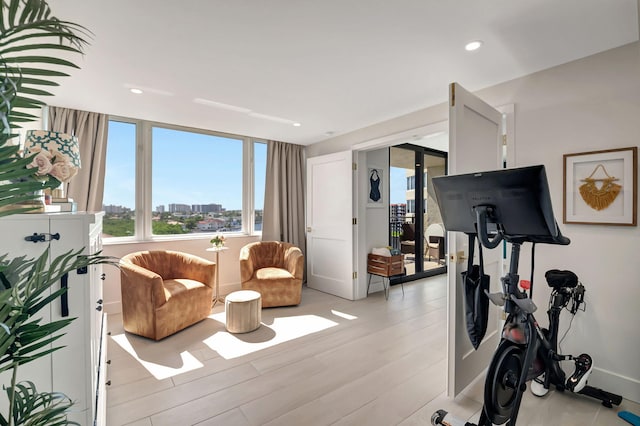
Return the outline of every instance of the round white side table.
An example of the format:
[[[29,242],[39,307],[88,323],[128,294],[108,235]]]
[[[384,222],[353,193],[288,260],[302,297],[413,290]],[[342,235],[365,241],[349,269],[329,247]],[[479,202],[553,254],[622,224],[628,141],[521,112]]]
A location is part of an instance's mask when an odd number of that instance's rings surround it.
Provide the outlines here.
[[[253,331],[260,327],[261,321],[261,315],[262,303],[260,293],[252,290],[240,290],[228,294],[225,299],[225,326],[227,331],[231,333],[245,333]]]

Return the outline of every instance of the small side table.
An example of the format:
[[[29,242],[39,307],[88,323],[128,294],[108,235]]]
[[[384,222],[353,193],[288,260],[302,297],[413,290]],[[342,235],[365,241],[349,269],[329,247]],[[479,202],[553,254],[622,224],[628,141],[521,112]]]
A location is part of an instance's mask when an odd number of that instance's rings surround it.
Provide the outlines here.
[[[383,281],[383,287],[386,301],[389,299],[390,278],[394,276],[404,274],[404,258],[403,254],[391,256],[384,256],[373,254],[368,254],[367,263],[368,280],[367,287],[367,295],[368,297],[372,274],[382,277]],[[401,283],[403,297],[404,295],[404,290],[403,283]]]
[[[225,303],[225,327],[228,332],[233,333],[245,333],[253,331],[260,327],[261,321],[261,312],[262,306],[261,295],[259,292],[251,290],[241,290],[230,293],[226,298]]]
[[[219,253],[222,251],[228,250],[228,247],[222,246],[218,247],[211,247],[206,249],[206,251],[215,252],[216,258],[216,262],[215,285],[215,294],[212,307],[214,307],[217,302],[221,302],[224,300],[219,295],[219,269],[220,265],[219,260]]]

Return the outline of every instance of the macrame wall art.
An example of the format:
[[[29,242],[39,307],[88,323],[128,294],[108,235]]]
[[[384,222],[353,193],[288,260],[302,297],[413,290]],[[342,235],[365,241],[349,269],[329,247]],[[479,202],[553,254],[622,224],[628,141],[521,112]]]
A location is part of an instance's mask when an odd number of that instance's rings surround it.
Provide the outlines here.
[[[638,210],[638,192],[637,188],[638,176],[638,146],[576,153],[563,154],[563,223],[572,224],[606,225],[637,226]]]
[[[598,164],[589,177],[581,180],[584,183],[579,187],[579,191],[583,200],[592,208],[599,211],[606,209],[612,204],[622,189],[622,186],[616,183],[619,179],[608,174],[605,168],[602,164]],[[606,177],[600,178],[595,178],[596,172],[600,169]]]

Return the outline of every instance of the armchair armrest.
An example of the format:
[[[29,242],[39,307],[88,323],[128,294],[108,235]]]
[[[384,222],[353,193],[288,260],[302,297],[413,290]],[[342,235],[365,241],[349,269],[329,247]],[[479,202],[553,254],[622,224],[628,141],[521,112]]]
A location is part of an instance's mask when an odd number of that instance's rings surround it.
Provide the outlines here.
[[[254,262],[250,252],[250,247],[243,247],[240,252],[239,260],[240,264],[240,268],[241,282],[245,282],[250,280],[253,275],[255,268]]]
[[[304,271],[304,257],[301,251],[298,247],[293,246],[286,249],[284,256],[284,261],[286,268],[294,277],[294,278],[302,280]]]
[[[164,289],[162,277],[156,273],[134,264],[120,261],[121,281],[121,285],[123,297],[126,297],[136,301],[142,301],[144,305],[151,301],[154,308],[159,307],[166,303],[167,299]]]

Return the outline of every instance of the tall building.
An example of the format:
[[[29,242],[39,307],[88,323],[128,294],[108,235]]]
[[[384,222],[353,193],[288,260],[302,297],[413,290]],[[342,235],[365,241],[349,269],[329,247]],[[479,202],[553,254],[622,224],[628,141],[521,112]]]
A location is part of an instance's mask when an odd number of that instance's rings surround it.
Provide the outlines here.
[[[222,205],[220,204],[195,204],[191,206],[191,211],[194,213],[201,213],[205,214],[210,213],[218,213],[222,212]]]
[[[407,205],[405,204],[391,204],[390,207],[390,222],[401,222],[401,223],[405,222],[406,210]]]
[[[120,214],[124,213],[131,212],[130,208],[119,205],[103,205],[103,206],[102,210],[107,214]]]
[[[191,208],[189,205],[183,204],[177,204],[171,203],[173,204],[169,204],[169,212],[172,213],[191,213]]]

